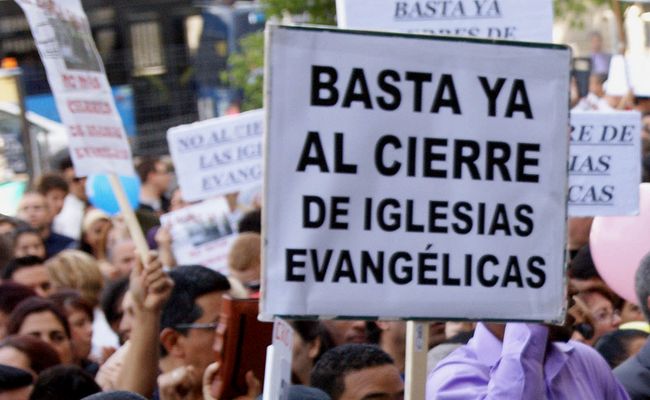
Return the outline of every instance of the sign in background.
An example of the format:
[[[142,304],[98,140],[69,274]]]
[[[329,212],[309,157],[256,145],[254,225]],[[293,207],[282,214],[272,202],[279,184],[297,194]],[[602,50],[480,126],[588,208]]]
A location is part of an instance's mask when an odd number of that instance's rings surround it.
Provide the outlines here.
[[[178,265],[198,264],[211,268],[228,275],[227,264],[227,256],[235,237],[233,228],[228,220],[229,209],[227,201],[221,197],[202,202],[161,216],[161,224],[169,229],[172,236],[172,249]]]
[[[641,116],[637,111],[608,113],[588,111],[571,111],[571,141],[569,163],[569,183],[568,200],[570,216],[607,216],[636,215],[639,211],[639,184],[641,180],[641,149],[640,140]]]
[[[262,145],[264,110],[254,110],[237,115],[217,118],[172,128],[167,132],[167,139],[183,197],[187,201],[194,201],[253,188],[260,185],[262,181]]]
[[[96,49],[88,21],[79,0],[36,2],[29,0],[16,0],[25,13],[47,75],[62,120],[68,130],[71,157],[74,163],[76,175],[81,176],[102,173],[114,173],[118,175],[134,175],[131,151],[123,125],[116,107],[100,56]]]
[[[266,101],[268,136],[266,141],[264,238],[263,313],[269,315],[528,320],[558,320],[563,314],[568,139],[568,98],[570,51],[565,46],[488,44],[459,39],[271,26],[267,32],[267,74]]]
[[[457,36],[524,41],[552,42],[553,9],[552,0],[464,0],[442,1],[407,0],[337,0],[337,19],[340,28],[389,30],[413,33],[423,33],[447,36]]]

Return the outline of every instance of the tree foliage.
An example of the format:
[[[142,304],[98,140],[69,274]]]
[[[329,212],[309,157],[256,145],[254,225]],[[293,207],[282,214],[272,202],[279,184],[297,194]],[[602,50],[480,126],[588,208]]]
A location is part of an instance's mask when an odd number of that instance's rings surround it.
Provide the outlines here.
[[[230,55],[228,59],[229,70],[222,74],[222,80],[226,82],[232,87],[242,90],[243,98],[240,110],[245,111],[263,107],[263,73],[264,51],[264,36],[262,32],[258,32],[246,36],[240,40],[241,51]],[[335,25],[336,19],[335,0],[261,0],[268,20],[274,17],[280,18],[287,14],[301,16],[306,16],[306,20],[311,23],[326,25]]]
[[[221,77],[223,81],[228,82],[231,87],[239,89],[243,92],[243,97],[241,105],[242,112],[244,111],[261,108],[263,103],[263,71],[264,49],[264,37],[263,32],[259,32],[243,37],[240,41],[240,47],[241,51],[232,53],[228,58],[229,70],[223,73]]]
[[[588,13],[593,7],[608,4],[611,0],[554,0],[554,12],[556,17],[563,17],[568,19],[575,18],[580,18]]]
[[[293,15],[306,15],[310,23],[328,25],[334,25],[336,22],[336,15],[335,0],[262,0],[262,3],[265,7],[266,12],[268,16],[281,16],[287,13]]]

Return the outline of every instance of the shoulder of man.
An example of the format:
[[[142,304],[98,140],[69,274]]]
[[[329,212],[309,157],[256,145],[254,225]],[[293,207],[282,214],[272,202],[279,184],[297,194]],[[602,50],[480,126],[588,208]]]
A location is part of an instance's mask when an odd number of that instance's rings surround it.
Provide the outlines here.
[[[452,352],[446,357],[442,359],[428,376],[426,385],[427,399],[433,399],[441,392],[458,393],[463,393],[474,390],[469,386],[475,386],[483,389],[487,387],[490,379],[490,371],[492,367],[481,362],[471,347],[467,345],[463,345]]]
[[[61,243],[69,244],[75,242],[75,239],[71,238],[71,237],[54,232],[51,232],[50,236],[49,237],[50,242]]]
[[[623,386],[633,400],[638,399],[645,399],[650,398],[650,367],[642,364],[637,355],[631,357],[614,369],[613,372],[615,376]]]

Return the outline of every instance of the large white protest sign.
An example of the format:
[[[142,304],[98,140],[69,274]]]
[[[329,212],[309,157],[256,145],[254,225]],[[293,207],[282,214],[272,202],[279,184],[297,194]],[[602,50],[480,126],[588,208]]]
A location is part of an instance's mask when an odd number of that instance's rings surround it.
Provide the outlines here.
[[[552,42],[553,14],[552,0],[459,0],[439,1],[417,0],[337,0],[337,20],[339,27],[361,29],[388,30],[412,33],[424,33],[449,36],[458,36],[525,41]]]
[[[640,141],[641,119],[640,113],[634,111],[605,113],[589,111],[571,111],[571,141],[569,163],[569,183],[568,200],[570,216],[594,216],[637,215],[639,210],[639,185],[641,178],[641,149]]]
[[[79,0],[54,0],[48,1],[16,0],[25,13],[47,75],[62,120],[68,130],[70,152],[78,177],[99,173],[115,173],[119,175],[134,175],[131,151],[122,122],[117,110],[101,59],[96,49],[88,21]]]
[[[227,257],[232,243],[235,237],[233,228],[228,218],[229,210],[227,201],[223,198],[215,198],[172,212],[165,214],[161,216],[161,225],[169,229],[172,237],[172,249],[178,265],[197,264],[202,265],[227,274]]]
[[[493,44],[465,39],[272,26],[267,32],[266,93],[267,127],[265,181],[263,313],[267,315],[400,317],[541,320],[560,319],[564,302],[564,267],[568,139],[569,48],[551,45]]]
[[[167,139],[184,199],[194,201],[247,189],[260,185],[262,180],[262,145],[264,110],[255,110],[232,116],[220,117],[191,124],[178,126],[170,129],[167,134]]]

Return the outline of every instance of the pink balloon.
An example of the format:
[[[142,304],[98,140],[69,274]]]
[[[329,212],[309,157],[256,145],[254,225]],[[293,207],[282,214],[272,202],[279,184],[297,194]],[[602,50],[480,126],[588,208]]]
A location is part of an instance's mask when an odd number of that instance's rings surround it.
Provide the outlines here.
[[[642,183],[640,187],[640,212],[639,216],[623,217],[595,217],[590,232],[590,250],[596,268],[605,282],[619,295],[625,299],[635,304],[639,303],[635,293],[634,277],[640,261],[650,250],[650,183]]]

